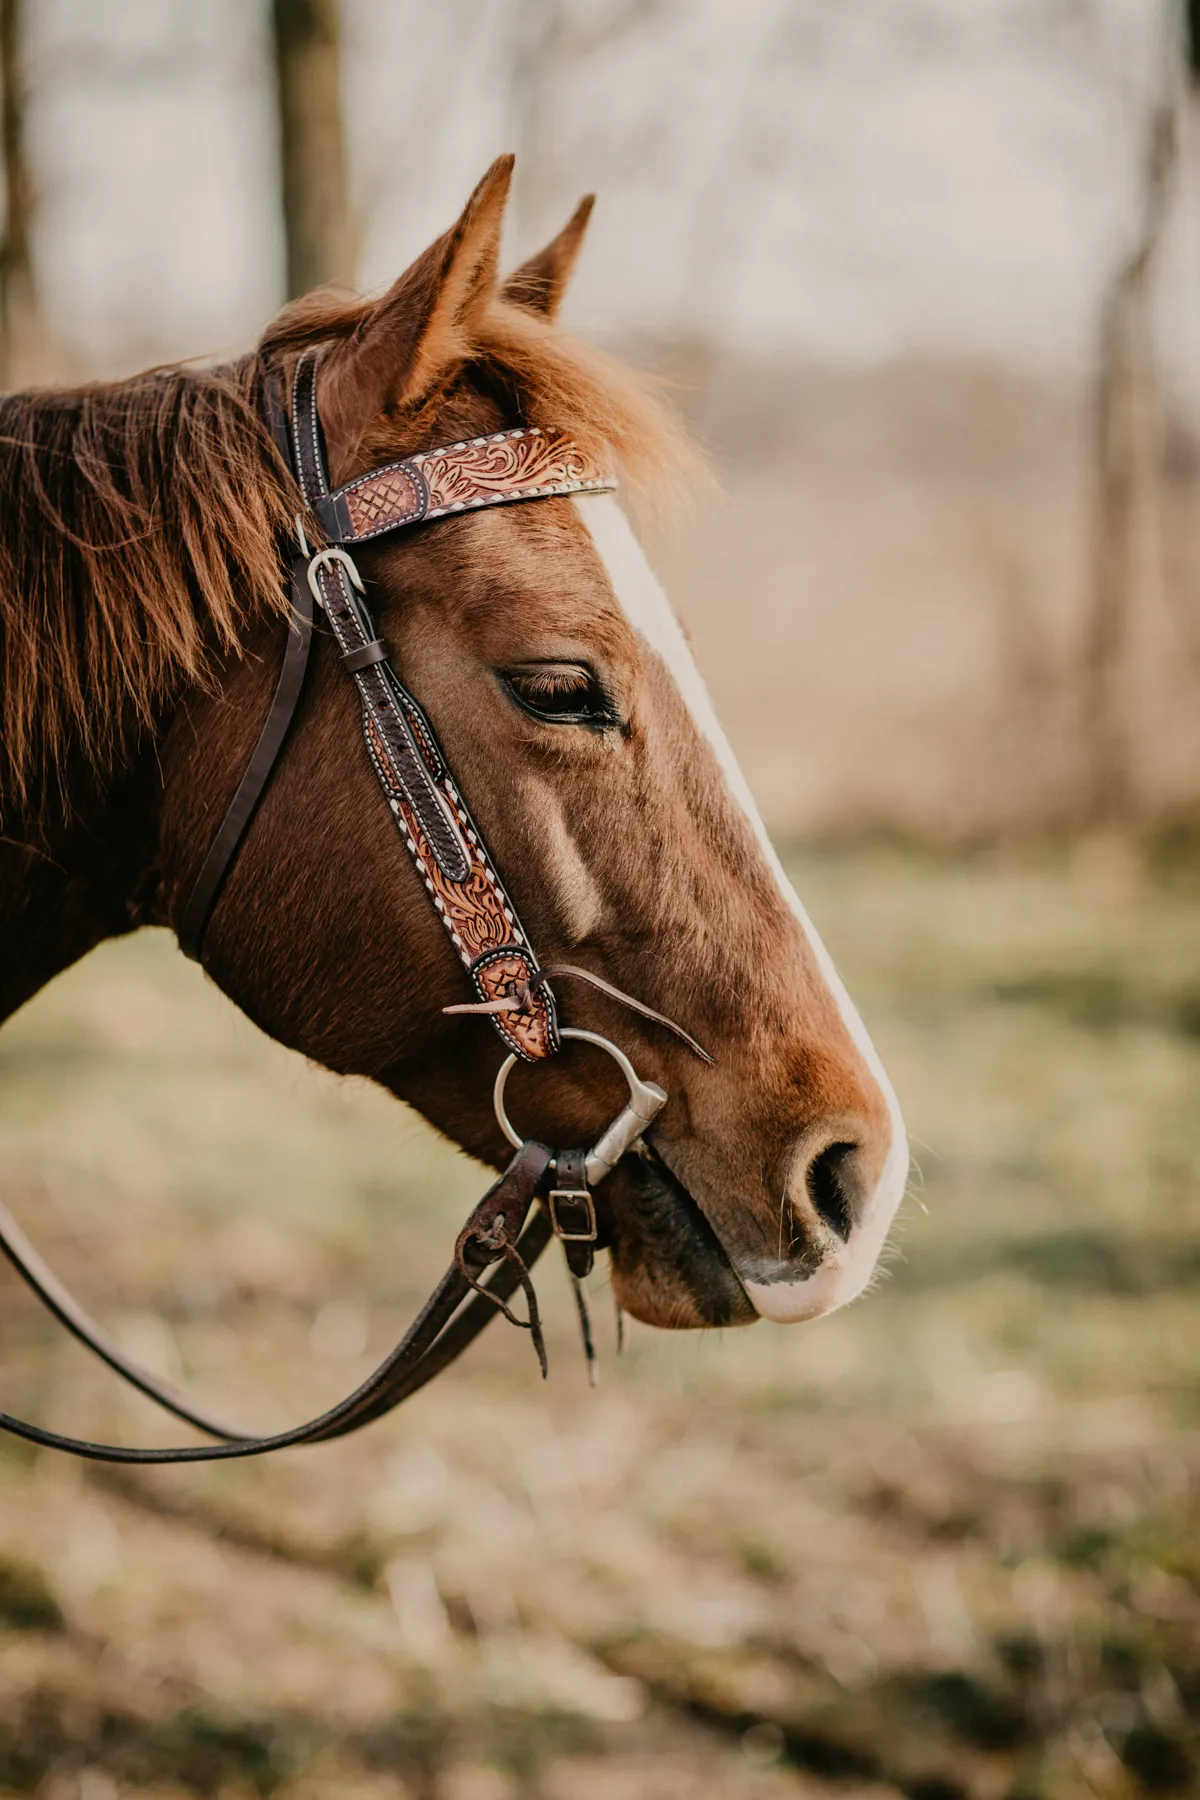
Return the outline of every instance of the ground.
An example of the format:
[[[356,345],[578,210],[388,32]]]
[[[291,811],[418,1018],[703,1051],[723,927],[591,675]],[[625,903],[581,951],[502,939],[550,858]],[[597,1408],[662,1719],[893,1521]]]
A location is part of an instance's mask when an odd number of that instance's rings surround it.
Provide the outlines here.
[[[541,1384],[527,1342],[500,1325],[439,1385],[363,1437],[250,1465],[123,1475],[6,1445],[0,1455],[0,1791],[60,1800],[273,1794],[283,1800],[938,1800],[1123,1800],[1200,1788],[1200,1107],[1200,879],[1186,846],[1093,841],[949,859],[877,844],[795,852],[791,868],[869,1020],[908,1113],[918,1170],[886,1272],[868,1298],[819,1325],[673,1337],[634,1326],[624,1358],[614,1357],[603,1279],[592,1278],[604,1364],[598,1392],[588,1391],[562,1281],[551,1267],[540,1283],[552,1313],[550,1382]],[[106,948],[57,983],[0,1033],[0,1197],[129,1348],[248,1424],[274,1426],[308,1415],[363,1373],[440,1270],[480,1173],[367,1086],[337,1083],[263,1040],[158,933]],[[154,1441],[165,1429],[58,1333],[6,1273],[0,1329],[5,1405],[60,1427]]]

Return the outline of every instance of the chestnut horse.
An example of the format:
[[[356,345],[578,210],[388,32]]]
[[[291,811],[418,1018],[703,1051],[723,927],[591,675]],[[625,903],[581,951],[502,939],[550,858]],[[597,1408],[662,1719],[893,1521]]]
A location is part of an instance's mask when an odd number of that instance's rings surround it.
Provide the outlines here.
[[[711,1052],[712,1064],[598,991],[571,988],[569,1021],[612,1037],[670,1095],[641,1152],[624,1156],[603,1191],[617,1301],[638,1318],[669,1328],[816,1317],[856,1296],[869,1279],[905,1184],[908,1155],[895,1099],[861,1022],[775,857],[672,611],[614,497],[582,495],[447,516],[355,552],[398,669],[428,715],[539,954],[572,961],[678,1020]],[[316,392],[334,482],[430,447],[527,425],[557,432],[618,466],[630,491],[686,482],[693,466],[680,432],[648,383],[563,334],[553,322],[587,222],[588,201],[548,247],[500,283],[497,251],[512,159],[498,161],[455,224],[376,302],[313,296],[284,310],[254,352],[220,369],[165,368],[119,383],[1,399],[0,741],[0,1019],[102,940],[151,924],[174,928],[259,733],[279,666],[287,602],[280,547],[302,502],[262,420],[265,371],[284,378],[311,346],[322,346]],[[353,694],[327,629],[319,633],[291,736],[203,936],[206,972],[267,1034],[336,1071],[373,1077],[485,1164],[507,1158],[489,1098],[503,1048],[486,1022],[445,1014],[465,993],[462,970],[395,829],[362,746]],[[548,1142],[588,1142],[625,1097],[614,1070],[575,1044],[512,1083],[512,1110]]]

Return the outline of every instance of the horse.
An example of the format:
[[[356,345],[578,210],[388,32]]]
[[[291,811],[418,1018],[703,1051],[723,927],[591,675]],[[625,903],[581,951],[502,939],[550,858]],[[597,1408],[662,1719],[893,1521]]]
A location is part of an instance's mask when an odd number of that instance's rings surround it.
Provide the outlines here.
[[[454,223],[377,299],[319,291],[283,309],[252,352],[219,365],[162,366],[126,380],[0,398],[0,941],[0,1020],[100,942],[151,925],[183,932],[190,897],[268,718],[295,603],[280,546],[299,538],[323,580],[343,557],[382,628],[353,654],[391,660],[418,703],[406,716],[440,746],[461,796],[459,844],[486,842],[515,940],[592,979],[570,990],[573,1027],[518,1073],[511,1104],[546,1142],[588,1143],[621,1104],[622,1080],[589,1040],[618,1041],[630,1063],[653,1075],[656,1115],[613,1161],[600,1206],[617,1304],[639,1320],[670,1329],[813,1319],[853,1299],[867,1286],[905,1186],[909,1156],[895,1096],[865,1029],[772,847],[676,618],[607,479],[487,495],[524,504],[447,504],[409,529],[331,550],[327,519],[281,453],[264,398],[307,372],[331,485],[352,496],[379,466],[416,472],[441,447],[568,442],[580,468],[615,468],[633,501],[651,506],[700,481],[700,461],[655,383],[562,330],[556,317],[585,233],[591,196],[546,247],[502,279],[499,244],[513,158],[497,160]],[[206,915],[196,951],[210,979],[269,1036],[334,1071],[377,1081],[483,1164],[502,1168],[509,1151],[491,1096],[500,1064],[522,1046],[506,1013],[550,1003],[531,952],[498,997],[473,969],[475,1002],[464,1005],[463,954],[397,802],[381,803],[375,749],[358,741],[352,662],[319,579],[311,660],[276,761]]]

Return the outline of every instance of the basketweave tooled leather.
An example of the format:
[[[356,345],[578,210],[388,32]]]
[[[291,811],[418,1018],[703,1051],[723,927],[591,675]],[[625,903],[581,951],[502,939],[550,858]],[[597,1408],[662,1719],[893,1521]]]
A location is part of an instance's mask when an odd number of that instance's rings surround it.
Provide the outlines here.
[[[422,709],[385,659],[351,671],[359,692],[366,749],[402,836],[442,923],[481,1000],[494,1000],[524,990],[539,965]],[[298,479],[309,507],[329,495],[315,391],[317,354],[309,350],[297,363],[292,392],[292,433]],[[315,568],[325,615],[344,657],[376,640],[374,623],[340,563],[332,560]],[[501,1039],[524,1060],[536,1061],[555,1053],[559,1046],[555,1000],[545,983],[529,996],[523,1011],[490,1015]]]

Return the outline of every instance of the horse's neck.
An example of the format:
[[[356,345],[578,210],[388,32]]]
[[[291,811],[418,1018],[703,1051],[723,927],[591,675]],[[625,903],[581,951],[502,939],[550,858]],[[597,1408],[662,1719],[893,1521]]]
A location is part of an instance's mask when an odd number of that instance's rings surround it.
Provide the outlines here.
[[[88,803],[67,822],[40,826],[7,816],[0,824],[0,1018],[4,1020],[51,979],[104,939],[122,934],[153,919],[156,797],[151,760],[145,766]]]

